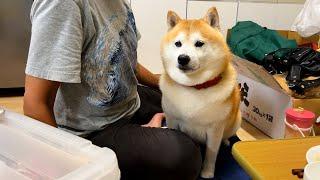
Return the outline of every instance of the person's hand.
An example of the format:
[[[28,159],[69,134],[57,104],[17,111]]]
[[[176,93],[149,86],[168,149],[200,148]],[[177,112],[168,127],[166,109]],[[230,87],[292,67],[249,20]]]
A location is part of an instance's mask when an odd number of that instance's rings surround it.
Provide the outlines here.
[[[156,113],[153,117],[148,124],[142,125],[144,127],[153,127],[160,128],[163,120],[165,117],[164,113]]]

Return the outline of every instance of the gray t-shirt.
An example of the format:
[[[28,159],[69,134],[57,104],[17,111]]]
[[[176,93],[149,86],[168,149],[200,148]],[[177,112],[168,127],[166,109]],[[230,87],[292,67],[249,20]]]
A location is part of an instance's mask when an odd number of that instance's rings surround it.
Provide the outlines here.
[[[62,82],[57,94],[54,108],[55,116],[58,126],[63,129],[78,135],[84,135],[97,130],[101,129],[105,126],[120,119],[132,116],[140,105],[140,101],[137,91],[137,80],[135,74],[135,70],[137,63],[137,41],[139,37],[135,24],[134,17],[129,5],[125,0],[35,0],[31,10],[32,34],[27,65],[26,70],[26,74],[40,78],[55,81]]]

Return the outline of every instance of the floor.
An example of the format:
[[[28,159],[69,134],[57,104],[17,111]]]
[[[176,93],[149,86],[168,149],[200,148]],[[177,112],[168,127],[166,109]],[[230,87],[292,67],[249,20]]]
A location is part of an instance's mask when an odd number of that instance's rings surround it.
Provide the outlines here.
[[[243,141],[247,141],[259,139],[269,139],[271,138],[264,134],[259,130],[247,122],[243,120],[242,127],[238,130],[237,134],[239,138]],[[0,96],[0,106],[4,107],[15,112],[22,113],[23,113],[23,96],[19,95],[13,95],[3,96],[4,95]]]

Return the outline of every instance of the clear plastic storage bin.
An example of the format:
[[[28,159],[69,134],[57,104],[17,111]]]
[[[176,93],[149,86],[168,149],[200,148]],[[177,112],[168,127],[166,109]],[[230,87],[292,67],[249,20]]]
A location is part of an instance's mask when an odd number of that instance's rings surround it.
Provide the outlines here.
[[[116,156],[114,152],[107,148],[101,148],[94,145],[89,141],[45,124],[22,115],[0,108],[0,180],[26,180],[30,179],[41,180],[53,179],[66,180],[91,180],[100,179],[113,180],[120,179],[120,173]]]

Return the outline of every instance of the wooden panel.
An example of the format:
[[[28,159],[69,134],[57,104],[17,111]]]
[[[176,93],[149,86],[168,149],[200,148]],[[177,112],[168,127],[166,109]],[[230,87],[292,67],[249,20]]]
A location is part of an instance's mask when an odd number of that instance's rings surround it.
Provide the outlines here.
[[[308,149],[312,147],[320,144],[320,137],[311,137],[313,138],[298,139],[276,140],[265,140],[246,142],[238,142],[233,146],[232,153],[238,162],[248,173],[253,179],[293,179],[298,179],[297,176],[293,176],[291,173],[291,169],[303,169],[307,163],[305,156]]]
[[[240,140],[245,141],[249,141],[265,139],[271,139],[270,137],[265,134],[260,130],[255,127],[251,124],[245,120],[243,120],[241,126],[241,128],[237,131],[236,135],[238,136]]]
[[[4,107],[11,110],[15,112],[21,113],[22,115],[23,111],[23,97],[21,96],[17,96],[19,97],[0,97],[0,106],[3,107]]]

